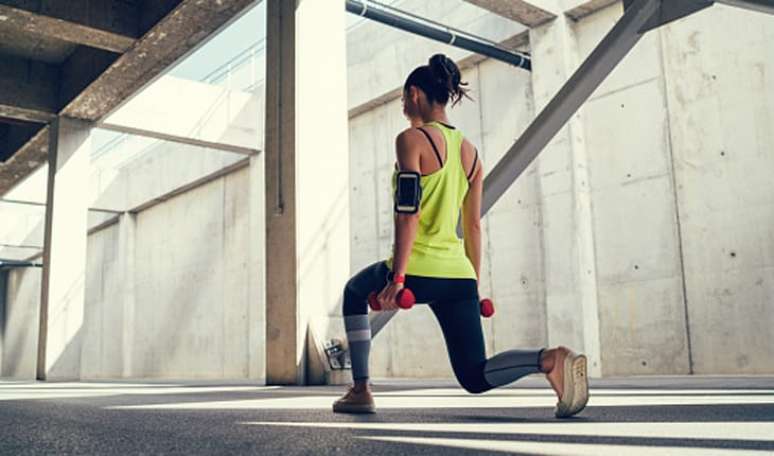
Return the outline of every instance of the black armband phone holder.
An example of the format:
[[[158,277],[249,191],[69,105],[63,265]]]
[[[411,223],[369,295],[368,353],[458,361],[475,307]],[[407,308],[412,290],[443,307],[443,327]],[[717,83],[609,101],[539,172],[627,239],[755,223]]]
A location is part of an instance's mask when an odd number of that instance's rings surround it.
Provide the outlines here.
[[[401,171],[397,173],[397,182],[395,194],[395,212],[401,214],[413,214],[419,211],[422,194],[422,189],[420,183],[421,176],[418,172],[410,171]]]

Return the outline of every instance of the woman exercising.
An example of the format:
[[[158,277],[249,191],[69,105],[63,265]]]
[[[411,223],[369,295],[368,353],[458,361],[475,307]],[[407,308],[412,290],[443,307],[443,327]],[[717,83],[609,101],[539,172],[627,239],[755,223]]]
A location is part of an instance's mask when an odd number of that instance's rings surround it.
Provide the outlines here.
[[[398,293],[405,287],[412,291],[418,303],[428,303],[441,327],[454,373],[461,386],[470,393],[481,393],[513,382],[529,374],[543,372],[559,398],[554,414],[558,417],[569,417],[581,411],[588,401],[586,357],[561,346],[553,349],[505,351],[487,359],[480,319],[478,285],[481,251],[480,216],[484,169],[475,147],[448,120],[445,109],[450,98],[454,107],[468,93],[455,62],[441,54],[430,57],[429,63],[413,70],[404,84],[402,100],[404,113],[412,125],[396,138],[397,161],[392,183],[395,199],[395,239],[392,258],[369,265],[349,280],[344,289],[343,312],[351,360],[354,383],[344,395],[333,404],[333,411],[341,413],[375,413],[375,406],[369,383],[368,362],[371,338],[367,299],[370,292],[379,291],[377,299],[382,310],[396,310]],[[461,207],[464,241],[457,238],[456,229]]]

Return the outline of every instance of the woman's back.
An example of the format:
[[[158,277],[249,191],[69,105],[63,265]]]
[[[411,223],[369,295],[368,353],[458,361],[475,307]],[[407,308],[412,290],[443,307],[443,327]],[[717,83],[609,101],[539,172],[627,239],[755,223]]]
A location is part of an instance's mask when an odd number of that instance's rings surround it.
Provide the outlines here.
[[[422,192],[417,233],[409,260],[407,274],[428,277],[460,278],[477,279],[476,274],[472,264],[466,255],[463,241],[457,237],[456,230],[461,208],[469,187],[468,178],[462,155],[464,137],[461,131],[437,121],[433,121],[419,128],[433,154],[423,153],[421,159],[422,174],[420,181]],[[395,191],[397,171],[393,175],[391,192]],[[388,266],[392,269],[392,257],[388,260]],[[433,157],[436,163],[431,165]]]

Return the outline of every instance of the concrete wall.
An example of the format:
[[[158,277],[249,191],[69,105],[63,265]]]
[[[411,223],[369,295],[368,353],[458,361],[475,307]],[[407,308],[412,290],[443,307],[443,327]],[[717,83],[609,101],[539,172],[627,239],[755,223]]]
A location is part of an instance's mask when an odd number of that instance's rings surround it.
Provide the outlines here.
[[[134,263],[133,325],[128,326],[124,303],[126,280],[119,253],[119,224],[102,230],[89,236],[89,252],[86,314],[82,366],[82,378],[139,377],[248,379],[249,357],[262,347],[250,347],[248,343],[249,332],[264,322],[248,320],[250,302],[247,297],[249,259],[247,255],[248,217],[246,188],[249,175],[247,169],[242,169],[144,211],[136,216]],[[119,336],[129,330],[125,339]]]
[[[132,250],[121,248],[123,232],[119,223],[93,233],[88,238],[86,301],[80,351],[81,378],[200,378],[241,379],[250,378],[251,359],[262,358],[263,345],[249,344],[250,333],[263,331],[262,303],[248,300],[249,267],[248,248],[248,168],[243,168],[141,212],[136,217],[132,274],[125,263]],[[40,269],[17,269],[10,272],[5,334],[2,343],[3,355],[2,376],[34,379],[37,344],[38,311],[40,298]],[[127,312],[127,290],[133,281],[133,316]]]
[[[123,377],[123,330],[124,320],[122,291],[123,287],[122,267],[119,255],[119,225],[113,225],[89,236],[87,248],[86,293],[84,312],[84,322],[82,331],[81,378]]]
[[[606,375],[659,373],[676,374],[689,372],[688,349],[679,239],[673,182],[667,106],[665,102],[665,81],[663,76],[661,30],[645,36],[631,53],[592,96],[582,110],[590,176],[593,228],[595,237],[602,372]],[[584,59],[619,18],[622,10],[620,5],[614,5],[588,17],[578,23],[575,30],[580,56]]]
[[[770,155],[774,142],[770,127],[774,110],[772,17],[719,5],[648,34],[582,109],[589,158],[599,295],[600,329],[603,374],[770,373],[774,364],[774,336],[763,327],[772,321],[772,269],[772,182],[766,170],[774,169]],[[575,29],[580,54],[587,55],[622,14],[618,3],[581,20]],[[721,25],[736,30],[732,38],[716,34]]]
[[[717,6],[709,10],[668,27],[661,32],[665,71],[670,132],[682,246],[689,332],[694,373],[770,373],[774,371],[774,266],[774,153],[774,17],[729,7]]]
[[[581,111],[591,190],[591,219],[597,280],[602,375],[773,372],[774,336],[764,328],[772,322],[774,240],[771,168],[772,132],[774,56],[774,17],[728,7],[717,6],[648,34],[596,92]],[[482,292],[495,298],[499,313],[484,325],[489,353],[517,346],[536,346],[563,335],[547,333],[544,277],[562,264],[546,262],[540,204],[554,188],[543,188],[532,166],[485,220]],[[352,240],[352,272],[389,255],[393,231],[388,180],[394,158],[393,138],[405,125],[398,100],[394,100],[351,118]],[[463,74],[477,92],[477,102],[451,111],[451,118],[481,150],[489,170],[535,114],[530,77],[488,60]],[[450,376],[440,331],[427,308],[398,316],[374,343],[372,366],[374,376]],[[585,58],[623,13],[621,4],[614,2],[573,24],[572,33],[579,61]],[[441,47],[407,39],[399,44],[380,43],[387,47],[371,59],[362,40],[357,43],[357,66],[379,68],[380,56],[408,46],[428,55]],[[388,91],[384,82],[379,89],[368,89],[374,98]],[[730,26],[735,30],[733,38],[715,31]],[[371,87],[363,83],[353,77],[355,87]]]
[[[0,376],[27,379],[35,379],[37,356],[41,270],[36,268],[11,269],[8,279],[8,283],[4,332],[1,345],[3,352]]]
[[[248,266],[247,249],[242,248],[247,242],[247,203],[246,193],[248,172],[241,170],[139,214],[137,219],[136,250],[135,320],[144,323],[135,325],[131,377],[246,378],[248,365],[248,332],[251,324],[248,320],[247,278]]]

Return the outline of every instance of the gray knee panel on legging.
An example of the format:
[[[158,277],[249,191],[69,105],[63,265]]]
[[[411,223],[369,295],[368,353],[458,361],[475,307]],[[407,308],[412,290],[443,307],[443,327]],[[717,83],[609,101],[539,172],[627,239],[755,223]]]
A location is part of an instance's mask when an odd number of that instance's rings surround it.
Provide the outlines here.
[[[484,368],[484,375],[487,382],[494,387],[506,385],[527,375],[540,372],[540,357],[542,350],[510,350],[498,354],[486,361]]]
[[[369,378],[368,363],[371,341],[371,333],[368,315],[350,315],[344,317],[344,324],[347,337],[352,368],[353,380],[361,380]]]

